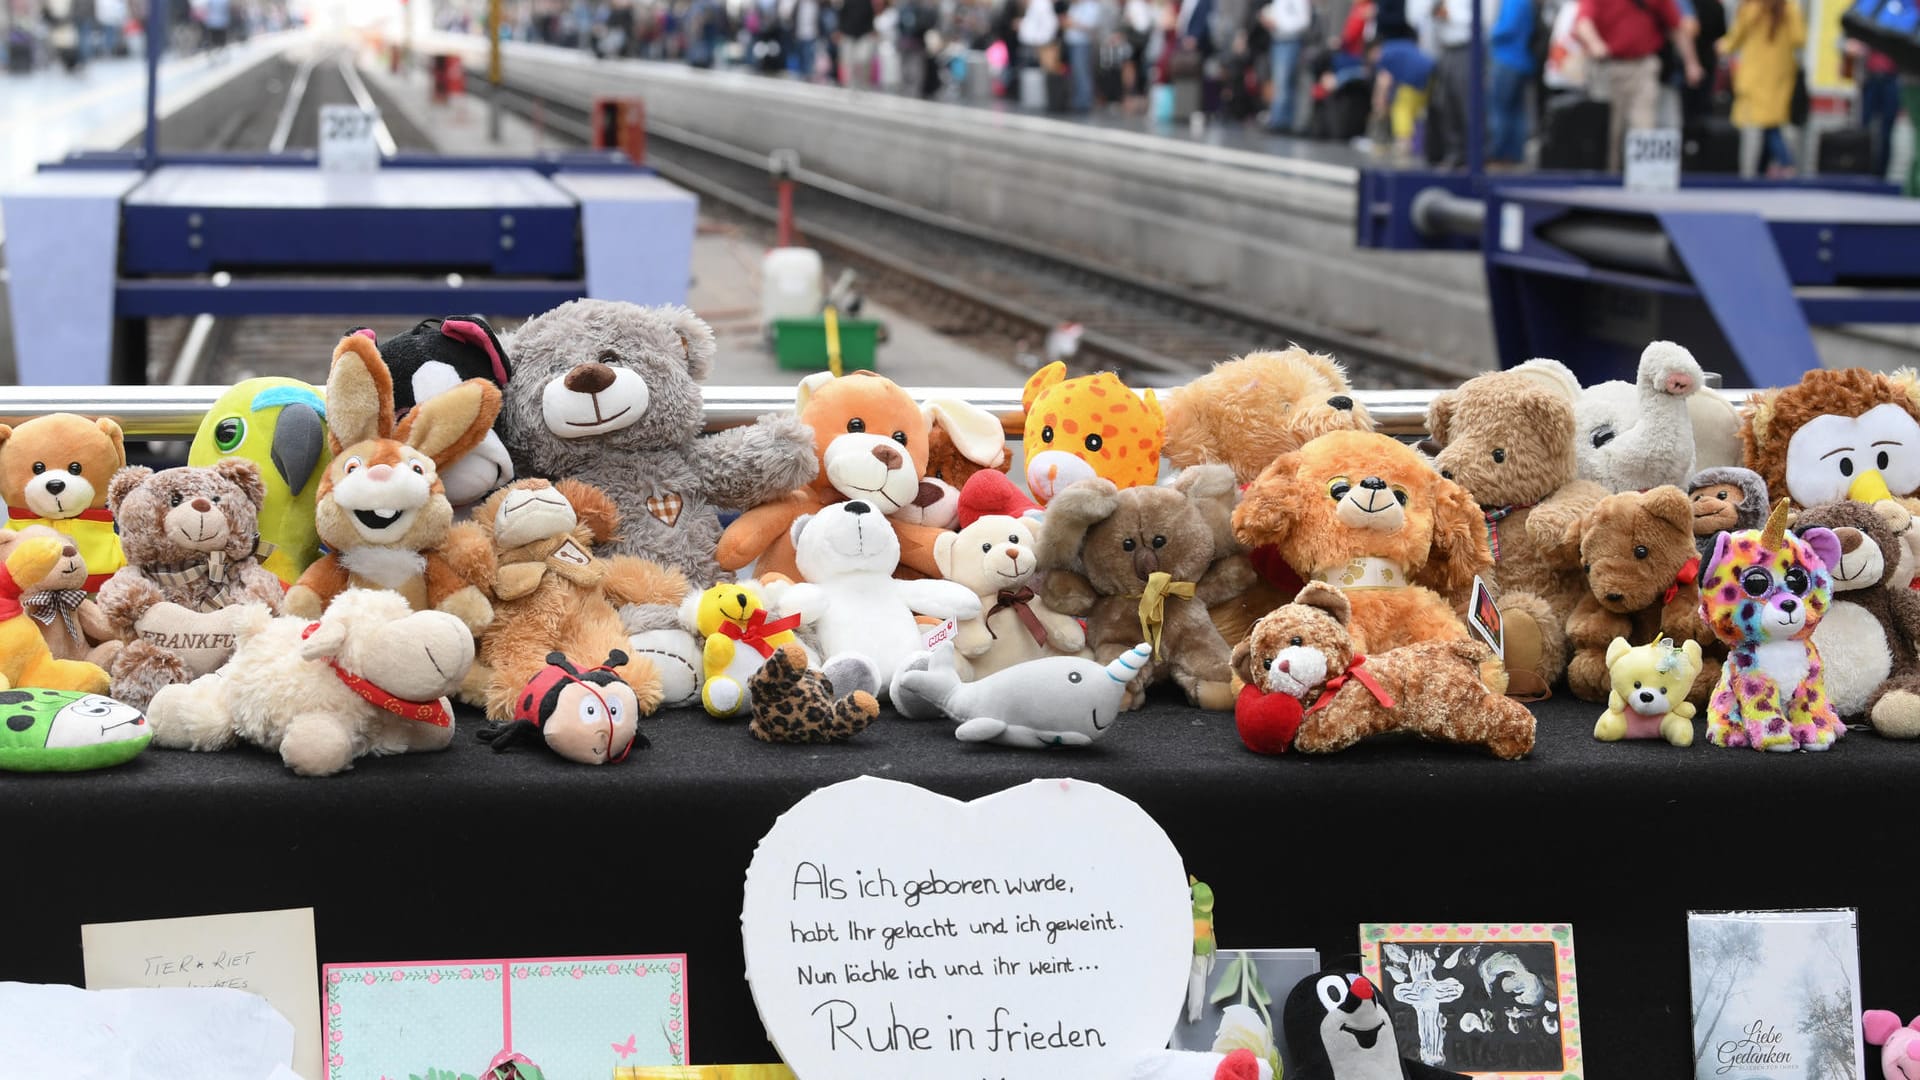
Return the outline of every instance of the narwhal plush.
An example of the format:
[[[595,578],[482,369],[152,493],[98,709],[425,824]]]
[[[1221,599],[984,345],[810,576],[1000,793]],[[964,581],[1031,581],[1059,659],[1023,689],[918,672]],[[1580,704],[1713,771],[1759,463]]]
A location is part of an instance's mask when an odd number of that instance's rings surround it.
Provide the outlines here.
[[[1104,666],[1092,660],[1068,656],[1046,657],[1019,663],[973,682],[962,682],[955,669],[951,642],[930,653],[920,653],[906,661],[891,682],[891,696],[896,709],[909,719],[930,719],[943,716],[960,723],[955,733],[960,740],[1033,748],[1085,746],[1103,735],[1117,719],[1128,684],[1148,665],[1153,650],[1143,642]]]

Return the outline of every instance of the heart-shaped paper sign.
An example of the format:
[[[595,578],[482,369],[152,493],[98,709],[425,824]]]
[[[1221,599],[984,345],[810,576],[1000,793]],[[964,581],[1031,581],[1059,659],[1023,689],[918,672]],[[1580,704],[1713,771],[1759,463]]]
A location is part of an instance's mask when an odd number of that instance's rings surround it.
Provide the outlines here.
[[[1165,1047],[1183,1003],[1193,944],[1190,894],[1181,860],[1165,833],[1138,805],[1098,784],[1045,779],[965,803],[904,783],[864,777],[816,791],[783,815],[759,844],[747,876],[742,922],[747,974],[767,1034],[800,1080],[976,1080],[985,1077],[1025,1080],[1123,1075],[1136,1057]]]

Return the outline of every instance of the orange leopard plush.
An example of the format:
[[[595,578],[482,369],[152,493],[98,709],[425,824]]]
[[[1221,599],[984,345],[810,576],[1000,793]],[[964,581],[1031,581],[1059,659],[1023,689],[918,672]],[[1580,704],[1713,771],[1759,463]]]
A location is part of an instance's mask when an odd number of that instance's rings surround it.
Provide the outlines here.
[[[1236,537],[1251,548],[1271,544],[1287,562],[1310,577],[1345,590],[1352,604],[1351,630],[1358,650],[1374,654],[1422,641],[1464,641],[1469,633],[1445,596],[1468,588],[1492,563],[1481,510],[1459,485],[1442,478],[1425,457],[1388,435],[1341,430],[1315,438],[1298,451],[1276,459],[1246,491],[1232,518]],[[1506,691],[1504,675],[1497,677],[1499,692]]]
[[[1152,389],[1136,394],[1109,371],[1067,380],[1065,364],[1057,361],[1037,371],[1022,391],[1025,415],[1023,444],[1029,492],[1042,507],[1069,484],[1098,476],[1111,481],[1119,488],[1152,485],[1158,480],[1164,425],[1163,413]]]

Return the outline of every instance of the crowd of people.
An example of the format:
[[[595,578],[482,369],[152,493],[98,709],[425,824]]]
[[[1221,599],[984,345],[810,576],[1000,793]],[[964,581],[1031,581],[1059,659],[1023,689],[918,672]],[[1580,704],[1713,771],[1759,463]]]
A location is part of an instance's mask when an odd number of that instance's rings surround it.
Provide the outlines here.
[[[115,56],[144,55],[148,0],[0,0],[0,11],[12,3],[5,29],[7,70],[24,74],[50,64],[78,73],[93,59]],[[294,21],[284,0],[166,0],[167,51],[175,55],[218,51],[252,33],[286,29]]]
[[[1737,148],[1741,171],[1787,174],[1798,165],[1786,128],[1805,121],[1806,91],[1801,65],[1808,15],[1797,0],[730,0],[532,0],[514,34],[607,55],[685,60],[698,66],[743,65],[802,78],[921,94],[989,94],[1056,111],[1150,110],[1162,119],[1258,123],[1270,132],[1351,141],[1388,155],[1450,166],[1465,156],[1474,2],[1482,4],[1488,161],[1495,169],[1536,162],[1564,167],[1618,168],[1625,130],[1681,126]],[[1845,61],[1859,75],[1859,125],[1872,134],[1874,166],[1884,173],[1903,88],[1888,58],[1851,47]]]

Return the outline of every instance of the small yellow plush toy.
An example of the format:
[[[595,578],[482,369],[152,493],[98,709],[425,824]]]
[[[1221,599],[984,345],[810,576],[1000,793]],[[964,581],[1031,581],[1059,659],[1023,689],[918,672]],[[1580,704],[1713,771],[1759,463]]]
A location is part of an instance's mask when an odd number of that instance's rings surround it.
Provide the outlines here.
[[[1065,364],[1057,361],[1038,370],[1022,390],[1025,413],[1023,443],[1029,492],[1042,507],[1070,483],[1098,476],[1110,480],[1119,488],[1151,485],[1157,482],[1165,427],[1161,408],[1151,388],[1137,394],[1110,371],[1066,380]]]
[[[22,596],[53,573],[63,560],[64,539],[33,535],[14,544],[0,565],[0,690],[22,687],[53,690],[70,690],[93,694],[106,694],[110,680],[105,670],[89,662],[54,658],[36,623],[23,607]]]
[[[751,704],[747,688],[749,679],[776,650],[787,644],[799,644],[794,631],[803,621],[798,613],[779,619],[772,619],[756,586],[743,582],[723,582],[690,597],[683,603],[682,620],[704,640],[701,703],[712,716],[727,718],[746,715]]]
[[[1596,725],[1593,736],[1600,741],[1664,738],[1674,746],[1687,747],[1693,742],[1695,706],[1685,701],[1703,664],[1700,643],[1689,639],[1677,647],[1669,637],[1635,648],[1625,638],[1615,637],[1605,655],[1612,688],[1608,708]]]

